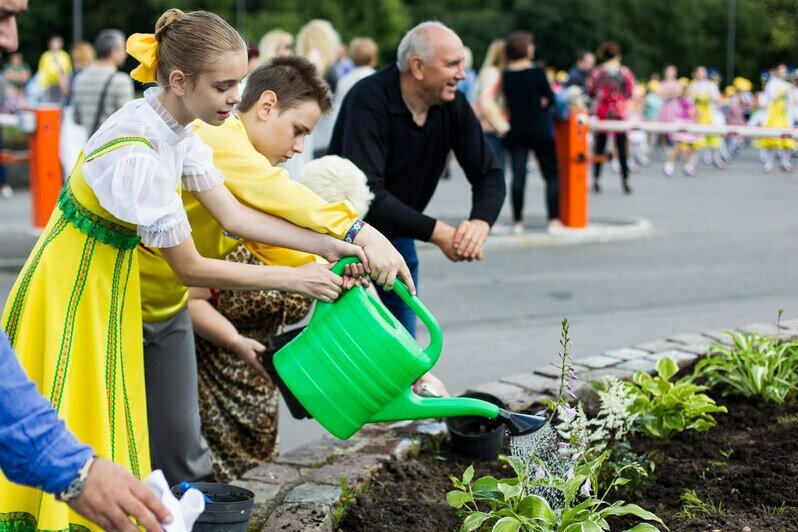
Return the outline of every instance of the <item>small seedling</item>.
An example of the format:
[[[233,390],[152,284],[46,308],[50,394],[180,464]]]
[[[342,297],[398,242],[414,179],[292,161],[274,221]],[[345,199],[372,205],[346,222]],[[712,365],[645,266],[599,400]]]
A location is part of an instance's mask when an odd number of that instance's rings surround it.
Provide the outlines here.
[[[331,512],[333,520],[334,529],[338,529],[348,506],[356,502],[356,497],[370,489],[370,483],[366,482],[358,486],[350,486],[345,476],[340,476],[339,481],[341,489],[341,495],[339,499],[331,508]]]
[[[790,415],[778,416],[777,421],[779,424],[798,423],[798,414],[788,414]]]
[[[762,508],[765,514],[770,515],[777,516],[781,516],[785,514],[785,513],[790,510],[794,508],[786,504],[786,501],[783,501],[781,505],[777,507],[778,506],[770,506],[762,505]]]
[[[720,453],[723,457],[727,461],[734,452],[734,450],[731,446],[729,449],[725,451],[721,450]]]
[[[721,502],[716,506],[709,497],[706,502],[702,501],[697,495],[694,489],[684,489],[680,497],[682,504],[681,510],[675,514],[675,517],[682,519],[694,519],[697,517],[711,515],[719,515],[725,513]]]

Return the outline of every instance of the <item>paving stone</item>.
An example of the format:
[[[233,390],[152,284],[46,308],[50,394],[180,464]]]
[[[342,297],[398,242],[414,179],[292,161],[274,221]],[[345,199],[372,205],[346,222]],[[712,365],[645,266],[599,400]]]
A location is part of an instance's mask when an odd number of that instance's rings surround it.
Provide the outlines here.
[[[680,368],[684,368],[690,365],[697,359],[697,355],[692,353],[681,351],[683,350],[669,350],[658,353],[652,354],[647,357],[646,358],[655,362],[659,361],[661,358],[668,357],[674,360]]]
[[[594,381],[602,382],[602,377],[614,377],[623,380],[631,380],[634,374],[634,370],[617,366],[613,367],[596,370],[593,377]]]
[[[253,480],[265,482],[271,484],[276,484],[283,485],[295,481],[299,479],[299,472],[296,468],[292,466],[268,462],[248,471],[242,475],[243,479]]]
[[[533,373],[525,372],[506,376],[501,378],[500,382],[514,385],[529,391],[540,393],[546,393],[559,387],[559,373],[557,373],[557,379],[540,375]]]
[[[732,345],[733,343],[728,333],[730,331],[722,330],[717,330],[713,331],[704,331],[700,334],[710,339],[712,343],[718,343],[726,345]]]
[[[358,443],[356,440],[334,440],[318,439],[278,457],[273,460],[274,463],[301,466],[316,466],[327,463],[336,457],[346,453],[348,448],[349,450]]]
[[[349,486],[354,486],[370,479],[383,467],[384,463],[390,460],[390,456],[386,454],[355,453],[344,457],[332,464],[326,465],[312,471],[307,476],[307,480],[315,483],[339,486],[341,477],[346,478]]]
[[[751,334],[757,334],[768,337],[776,337],[780,331],[774,324],[766,323],[751,323],[737,328],[737,330]]]
[[[237,479],[229,483],[232,485],[237,486],[252,491],[255,495],[255,505],[261,505],[268,504],[274,500],[279,494],[283,486],[279,486],[258,481]]]
[[[790,319],[786,320],[782,319],[781,321],[780,319],[780,326],[784,328],[789,328],[798,330],[798,319]]]
[[[798,328],[788,327],[790,328],[784,328],[781,330],[778,339],[785,341],[789,341],[798,340]]]
[[[665,351],[677,347],[672,343],[667,340],[663,339],[662,340],[658,340],[635,345],[634,348],[646,351],[650,353],[656,353],[661,351]]]
[[[560,368],[557,367],[552,364],[548,364],[548,365],[537,368],[532,373],[539,375],[555,379],[559,382],[561,372]],[[577,374],[590,370],[585,366],[581,365],[577,362],[577,363],[570,364]]]
[[[399,436],[395,437],[390,436],[374,438],[360,449],[360,452],[387,455],[399,460],[405,460],[413,446],[413,442],[412,438]]]
[[[595,355],[577,359],[577,363],[592,370],[614,366],[620,362],[618,358],[600,355]]]
[[[702,344],[680,345],[678,348],[678,350],[694,354],[700,356],[707,354],[710,350],[711,344],[709,343],[700,343]],[[706,338],[703,339],[706,340]]]
[[[506,404],[513,396],[524,395],[526,394],[525,390],[518,386],[511,384],[496,381],[470,386],[465,392],[478,392],[490,394],[502,400]]]
[[[260,532],[333,532],[333,521],[329,507],[325,504],[311,503],[290,503],[277,506]]]
[[[692,345],[703,344],[707,343],[707,338],[701,334],[689,333],[685,333],[671,336],[667,338],[668,341],[684,345]]]
[[[631,360],[645,357],[650,352],[639,349],[631,348],[626,348],[616,349],[603,352],[603,355],[624,360]]]
[[[309,483],[305,483],[297,486],[287,494],[284,500],[285,503],[293,502],[314,503],[332,505],[340,499],[341,494],[341,490],[340,486],[335,486]]]
[[[653,361],[646,359],[638,359],[634,360],[629,360],[621,363],[615,368],[623,369],[627,369],[637,371],[653,372],[655,368],[655,364]]]

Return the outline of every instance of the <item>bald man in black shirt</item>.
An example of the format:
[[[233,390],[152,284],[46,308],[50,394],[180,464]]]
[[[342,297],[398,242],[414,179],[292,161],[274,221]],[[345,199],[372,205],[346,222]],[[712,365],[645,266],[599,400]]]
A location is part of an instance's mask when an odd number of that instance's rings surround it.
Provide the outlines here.
[[[485,139],[479,122],[463,94],[456,90],[457,83],[465,77],[463,44],[452,30],[437,22],[425,22],[410,30],[400,42],[397,62],[357,83],[345,98],[333,132],[329,152],[350,159],[366,174],[370,188],[375,196],[366,220],[388,237],[404,257],[418,288],[418,262],[414,240],[428,241],[436,245],[452,262],[478,260],[483,256],[482,246],[499,214],[506,194],[503,172],[494,153]],[[472,187],[472,204],[469,217],[455,227],[423,214],[445,168],[449,151],[454,152]],[[415,314],[392,292],[380,292],[383,301],[411,334],[416,332]]]

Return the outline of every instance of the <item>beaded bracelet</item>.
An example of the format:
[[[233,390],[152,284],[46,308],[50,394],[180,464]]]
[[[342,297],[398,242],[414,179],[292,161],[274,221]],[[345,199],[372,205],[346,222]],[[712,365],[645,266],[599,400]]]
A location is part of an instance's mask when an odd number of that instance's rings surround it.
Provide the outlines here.
[[[346,233],[345,240],[348,243],[353,243],[360,231],[365,227],[366,223],[360,219],[356,219],[355,221]]]

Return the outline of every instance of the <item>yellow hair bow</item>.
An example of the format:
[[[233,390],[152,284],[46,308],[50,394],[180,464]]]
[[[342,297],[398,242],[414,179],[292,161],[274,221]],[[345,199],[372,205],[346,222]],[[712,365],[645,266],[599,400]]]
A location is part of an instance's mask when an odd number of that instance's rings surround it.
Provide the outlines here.
[[[131,35],[127,40],[126,47],[126,52],[140,62],[140,65],[130,72],[130,76],[134,79],[143,83],[150,83],[156,81],[157,62],[157,51],[158,43],[153,34],[136,33]]]

